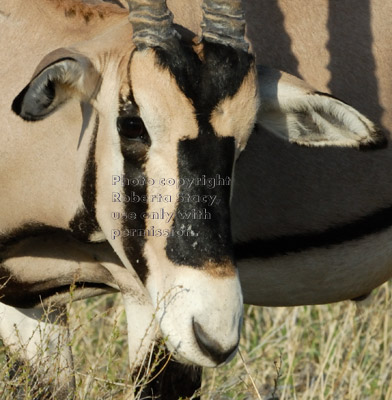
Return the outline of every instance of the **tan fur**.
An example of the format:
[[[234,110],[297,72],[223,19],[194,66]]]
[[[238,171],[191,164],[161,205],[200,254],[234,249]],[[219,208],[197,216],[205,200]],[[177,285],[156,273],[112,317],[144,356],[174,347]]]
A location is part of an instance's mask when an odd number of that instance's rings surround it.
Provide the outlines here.
[[[154,53],[149,51],[144,54],[135,54],[130,72],[136,96],[135,101],[141,105],[140,112],[154,143],[150,150],[146,166],[146,175],[157,180],[161,178],[178,180],[177,161],[177,148],[176,144],[179,140],[197,138],[198,128],[194,114],[195,110],[191,103],[179,89],[174,79],[167,70],[163,70],[159,73],[155,73],[156,65]],[[175,200],[180,190],[174,186],[150,185],[148,189],[148,195],[160,194],[164,196],[171,196],[172,202],[165,204],[165,211],[170,213],[175,212],[176,206]],[[158,220],[147,219],[146,224],[147,228],[154,226],[158,229],[171,229],[173,218],[168,224],[163,220]],[[164,250],[165,237],[153,237],[146,240],[151,240]],[[158,203],[149,203],[148,212],[158,211],[162,204]],[[163,96],[154,96],[157,91],[166,94]],[[181,109],[181,116],[177,111]],[[148,85],[143,84],[147,81]]]
[[[218,278],[235,276],[236,274],[236,270],[233,264],[230,260],[228,260],[224,263],[219,264],[212,262],[206,262],[201,268],[202,270],[207,272],[213,277]]]
[[[255,123],[255,117],[259,104],[259,100],[257,94],[257,85],[255,85],[257,78],[255,71],[251,70],[239,89],[233,97],[225,99],[215,107],[211,115],[210,121],[217,135],[223,137],[231,136],[236,138],[238,148],[242,151],[246,145],[250,134]],[[243,136],[238,133],[247,132]]]
[[[197,364],[215,366],[217,362],[202,353],[192,330],[192,317],[203,323],[205,332],[220,343],[222,351],[232,349],[238,342],[238,331],[242,310],[242,297],[238,277],[231,263],[208,263],[200,269],[177,265],[167,257],[164,238],[148,237],[144,255],[148,261],[147,295],[134,271],[131,258],[126,252],[122,241],[111,236],[112,229],[123,229],[122,221],[111,219],[111,212],[125,212],[125,204],[111,202],[111,176],[123,174],[125,161],[120,149],[120,137],[116,127],[120,99],[124,100],[131,91],[152,141],[144,171],[149,177],[178,179],[177,162],[177,145],[180,140],[197,138],[198,132],[194,106],[181,90],[171,73],[157,64],[154,52],[150,50],[136,52],[127,13],[114,6],[87,5],[72,1],[33,0],[29,7],[22,0],[13,2],[7,1],[0,6],[2,14],[10,16],[1,22],[0,48],[10,48],[9,53],[0,60],[0,73],[5,94],[0,98],[0,121],[5,131],[2,137],[6,145],[0,161],[2,192],[0,208],[7,211],[0,214],[0,234],[13,235],[15,230],[37,223],[68,231],[76,214],[84,210],[83,181],[92,140],[97,133],[94,153],[96,160],[96,216],[99,226],[88,239],[108,241],[101,246],[110,246],[106,258],[104,249],[99,255],[86,244],[74,249],[73,245],[64,245],[65,255],[59,247],[46,253],[47,242],[38,247],[41,256],[32,258],[36,241],[29,239],[7,251],[4,274],[10,275],[14,294],[26,287],[33,293],[79,282],[107,284],[109,288],[76,290],[76,299],[112,290],[121,290],[127,310],[127,318],[136,332],[130,332],[130,348],[134,354],[154,313],[163,297],[180,287],[187,288],[175,299],[186,306],[166,309],[159,316],[164,335],[171,334],[169,342],[182,358]],[[27,99],[20,107],[20,115],[28,119],[29,115],[46,117],[38,122],[26,122],[9,110],[14,99],[28,83]],[[42,90],[50,73],[57,79],[65,77],[56,87],[55,100],[40,108],[39,93],[45,103],[51,95]],[[253,74],[240,93],[243,98],[252,93],[251,109],[255,115],[255,78]],[[46,303],[64,304],[69,298],[64,293],[54,293]],[[170,228],[172,223],[148,220],[145,227]],[[178,195],[178,188],[167,187],[159,190],[159,194]],[[175,211],[177,205],[174,201],[166,206],[165,212]],[[247,113],[245,119],[249,128],[254,118]],[[159,205],[149,204],[148,212],[154,212]],[[244,143],[242,130],[231,134],[242,136],[238,142]],[[35,274],[29,264],[35,264],[39,272]],[[202,312],[206,307],[212,312],[207,317]],[[29,114],[35,107],[43,114]],[[24,59],[26,54],[32,54],[27,65]],[[247,99],[235,99],[240,103],[247,103]],[[12,174],[14,168],[18,172],[14,180]],[[58,108],[48,109],[52,104]],[[44,114],[49,109],[53,114]],[[222,330],[215,329],[221,324]]]
[[[80,262],[63,255],[58,266],[66,268],[68,273],[57,278],[57,282],[99,280],[122,292],[127,305],[127,315],[130,322],[145,313],[140,325],[143,330],[154,312],[151,302],[157,309],[157,317],[165,334],[171,335],[168,346],[189,361],[200,365],[215,366],[215,362],[201,353],[191,327],[194,319],[204,324],[223,349],[231,349],[238,340],[238,324],[241,318],[242,298],[238,279],[231,263],[208,263],[199,269],[176,265],[167,258],[164,238],[147,238],[144,255],[151,266],[146,284],[149,296],[140,284],[121,242],[109,237],[113,228],[121,229],[121,221],[110,220],[110,211],[124,211],[124,204],[110,205],[111,174],[121,174],[124,168],[116,122],[120,97],[124,98],[132,86],[134,97],[152,140],[145,169],[148,176],[178,178],[176,144],[180,139],[197,137],[198,131],[192,103],[181,91],[168,71],[156,65],[152,51],[139,52],[129,61],[134,46],[131,41],[132,31],[125,12],[115,6],[86,5],[73,1],[5,0],[0,6],[0,48],[10,50],[0,61],[0,77],[4,93],[0,100],[0,123],[4,130],[0,161],[2,196],[0,203],[0,229],[7,234],[26,223],[37,222],[65,229],[77,211],[84,207],[80,191],[96,115],[100,116],[99,134],[96,145],[97,167],[97,218],[102,232],[94,232],[107,239],[113,250],[99,254],[83,246],[87,259]],[[327,230],[331,226],[347,223],[390,203],[391,195],[389,171],[390,154],[387,150],[371,154],[294,148],[266,132],[260,131],[253,135],[238,162],[232,208],[234,237],[237,242]],[[362,110],[379,124],[390,126],[391,89],[388,71],[390,65],[389,34],[381,15],[392,11],[389,5],[382,12],[379,0],[372,3],[372,17],[377,23],[372,32],[377,41],[365,55],[367,61],[374,56],[374,62],[356,62],[344,68],[328,67],[332,55],[341,52],[352,38],[346,31],[331,47],[327,42],[327,2],[317,0],[317,7],[308,7],[304,0],[271,2],[247,2],[248,34],[259,59],[270,65],[302,76],[319,89],[327,90],[331,79],[331,91]],[[239,261],[239,270],[246,301],[255,304],[297,304],[340,300],[348,296],[359,296],[390,276],[389,253],[384,249],[388,241],[387,235],[380,235],[329,249],[313,250],[257,261]],[[9,111],[11,102],[29,81],[41,59],[55,49],[70,46],[77,53],[85,55],[103,78],[90,98],[91,108],[81,110],[79,98],[70,101],[58,112],[38,123],[25,123]],[[255,76],[251,73],[233,98],[224,100],[212,113],[211,122],[219,136],[236,136],[239,147],[245,147],[248,129],[253,123],[257,106]],[[200,2],[168,1],[178,23],[200,35]],[[33,280],[33,271],[22,268],[33,260],[22,251],[33,249],[34,239],[11,258],[10,263],[17,279]],[[363,28],[363,7],[349,8],[351,0],[345,0],[348,7],[344,14],[358,30]],[[369,31],[353,31],[359,35],[349,48],[348,55],[354,58],[368,41]],[[49,289],[53,275],[44,268],[36,284]],[[302,93],[310,87],[302,82],[289,79],[294,92]],[[171,223],[147,220],[147,228],[171,228]],[[268,81],[272,99],[279,97],[273,89],[279,90],[279,78]],[[53,252],[48,259],[39,258],[41,266],[50,268]],[[163,193],[176,195],[179,190],[174,188]],[[166,211],[174,211],[175,203],[166,206]],[[137,330],[135,337],[139,340],[144,332]],[[346,73],[348,83],[337,76]],[[379,82],[380,90],[374,90],[374,81]],[[51,189],[42,191],[42,181]],[[149,206],[149,211],[157,210],[157,204]],[[65,250],[79,252],[72,245]],[[295,3],[299,8],[293,11],[289,7]],[[230,122],[222,117],[232,115]]]
[[[56,113],[38,124],[27,124],[14,114],[9,112],[13,99],[33,75],[36,67],[44,55],[57,48],[66,46],[71,43],[87,39],[101,30],[117,23],[120,16],[126,22],[127,14],[123,15],[115,10],[112,18],[96,21],[86,29],[84,20],[78,25],[74,20],[72,30],[53,19],[53,14],[65,21],[65,17],[60,10],[56,11],[56,4],[44,1],[45,5],[40,1],[30,2],[28,6],[22,1],[3,2],[0,7],[11,15],[0,27],[0,48],[7,48],[10,41],[15,44],[0,61],[0,68],[3,88],[6,81],[9,88],[0,99],[0,119],[3,129],[2,134],[5,141],[9,143],[0,162],[0,167],[3,172],[0,179],[5,196],[0,197],[1,208],[8,207],[8,212],[1,215],[0,230],[4,233],[4,227],[11,229],[30,221],[35,209],[43,208],[43,222],[49,225],[61,227],[67,226],[69,221],[81,205],[77,200],[80,195],[80,184],[83,172],[89,141],[82,139],[78,153],[73,150],[77,148],[83,117],[87,126],[87,132],[92,132],[95,117],[84,118],[77,101],[71,101],[64,106],[65,113]],[[44,178],[38,171],[40,169],[48,172],[46,177],[51,183],[51,192],[40,191],[40,180]],[[54,159],[60,171],[68,171],[71,180],[65,181],[54,175],[52,165]],[[9,166],[18,172],[18,179],[5,179]],[[72,206],[68,210],[64,210],[55,199],[58,195]],[[105,69],[101,64],[104,57],[104,48],[103,55],[98,53],[95,61],[98,68]],[[34,31],[30,41],[25,39],[25,34]],[[70,121],[66,116],[69,111],[75,117]],[[17,32],[9,28],[10,24],[18,26]],[[25,63],[26,54],[29,54],[29,64]],[[24,134],[15,136],[14,131],[24,132]],[[37,18],[41,23],[37,26],[34,22]],[[51,29],[51,35],[47,35],[47,29]],[[89,52],[94,52],[90,43]],[[68,29],[68,33],[64,36],[64,29]],[[30,17],[26,18],[25,13],[29,13]],[[68,130],[68,135],[61,134]],[[24,68],[17,67],[24,64]],[[128,26],[129,37],[131,32]]]
[[[77,0],[48,0],[55,4],[57,8],[63,10],[66,17],[69,18],[83,19],[87,25],[89,23],[94,19],[104,19],[108,17],[116,14],[120,15],[124,15],[126,11],[114,5],[109,3],[91,4],[83,3]]]
[[[365,114],[369,118],[391,132],[392,118],[390,112],[381,112],[389,109],[392,99],[392,94],[389,72],[391,63],[389,22],[392,17],[392,4],[379,0],[359,2],[352,0],[343,0],[338,2],[319,0],[312,1],[311,7],[307,0],[279,0],[278,2],[245,0],[247,24],[247,32],[256,53],[258,63],[285,71],[301,77],[318,90],[330,92]]]
[[[267,0],[244,0],[247,26],[247,34],[256,55],[257,63],[287,72],[302,78],[312,86],[322,91],[331,92],[329,84],[333,83],[333,94],[365,114],[370,119],[388,129],[392,123],[391,113],[380,113],[380,108],[387,110],[392,101],[392,92],[389,78],[390,60],[389,43],[390,31],[388,22],[392,17],[392,5],[379,0],[368,2],[358,2],[354,0],[344,0],[337,2],[321,0],[315,0],[310,7],[307,0],[281,0],[274,2]],[[200,9],[201,0],[169,0],[168,5],[175,13],[175,22],[182,24],[200,36],[200,23],[202,16]],[[189,14],[183,10],[193,10]],[[377,85],[379,90],[377,99]]]
[[[202,19],[201,0],[187,0],[183,1],[175,0],[168,0],[167,3],[168,6],[174,15],[174,22],[181,25],[185,27],[192,32],[200,36],[201,31],[200,24]]]
[[[267,240],[287,236],[295,240],[295,235],[316,235],[335,227],[344,226],[392,205],[391,148],[369,152],[361,152],[337,149],[310,149],[285,144],[267,131],[261,130],[252,137],[237,164],[232,206],[234,240],[239,242],[257,238]],[[289,78],[296,90],[309,90],[309,84],[321,91],[330,92],[358,109],[379,126],[389,137],[392,131],[392,80],[389,72],[392,62],[390,19],[392,15],[392,4],[379,1],[361,2],[346,0],[337,2],[316,0],[311,5],[305,0],[281,0],[277,2],[262,1],[245,1],[248,22],[247,31],[260,63],[300,76],[308,83]],[[265,259],[248,259],[238,263],[245,301],[253,304],[278,306],[332,302],[355,297],[370,291],[392,276],[390,245],[390,229],[356,240],[348,241],[332,246],[309,249],[296,253],[282,254]],[[270,87],[271,93],[276,92],[276,80]]]
[[[198,132],[194,106],[179,89],[175,80],[166,69],[157,70],[155,55],[151,50],[133,56],[130,72],[135,100],[140,108],[140,114],[149,132],[152,142],[145,168],[147,176],[157,180],[161,178],[178,180],[177,159],[177,144],[179,140],[197,138]],[[172,312],[180,303],[188,310],[195,306],[194,318],[203,319],[198,315],[201,307],[211,309],[215,306],[209,303],[209,298],[203,294],[209,284],[215,284],[210,277],[219,278],[222,282],[219,293],[222,299],[232,290],[232,299],[226,301],[234,306],[226,308],[236,310],[238,306],[236,299],[241,296],[238,290],[238,277],[232,264],[227,262],[218,263],[207,263],[199,268],[175,265],[168,257],[166,252],[171,250],[166,245],[167,238],[163,236],[147,236],[144,254],[154,268],[150,269],[147,287],[151,293],[156,293],[152,300],[161,324],[174,338],[169,347],[179,339],[177,333],[172,326]],[[177,206],[176,197],[179,193],[179,188],[171,186],[150,185],[147,192],[149,196],[156,194],[171,196],[172,201],[164,205],[165,212],[174,213]],[[146,219],[146,228],[150,230],[153,228],[171,231],[173,221]],[[191,338],[176,349],[180,356],[187,350],[189,358],[196,352]],[[180,326],[187,326],[188,314],[179,308],[175,313],[182,316],[175,322]],[[149,202],[148,213],[157,211],[162,207],[161,203]],[[228,347],[232,336],[220,337],[222,345]],[[192,221],[184,221],[184,231],[192,232]],[[212,366],[211,360],[203,356],[199,362],[207,366]],[[195,237],[195,241],[204,239]],[[188,273],[193,279],[187,279]],[[227,320],[222,318],[222,325]],[[199,282],[206,280],[204,285]]]

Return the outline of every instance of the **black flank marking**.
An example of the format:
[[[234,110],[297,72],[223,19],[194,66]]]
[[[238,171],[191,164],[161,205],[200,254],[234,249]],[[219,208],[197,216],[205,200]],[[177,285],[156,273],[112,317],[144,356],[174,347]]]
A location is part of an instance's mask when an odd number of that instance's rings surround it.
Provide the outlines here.
[[[328,229],[323,232],[307,233],[294,235],[290,235],[269,239],[257,239],[246,242],[236,244],[234,248],[235,259],[240,260],[254,258],[267,259],[287,255],[291,253],[298,253],[319,248],[329,248],[333,246],[341,245],[346,242],[362,239],[373,234],[379,233],[388,229],[392,226],[392,206],[390,207],[378,210],[372,214],[363,217],[356,221],[340,226]]]
[[[99,117],[97,114],[91,141],[88,157],[82,182],[81,193],[84,205],[83,209],[78,210],[74,218],[70,221],[69,226],[72,233],[77,239],[84,241],[88,241],[91,234],[101,230],[96,219],[96,181],[97,167],[95,157],[97,134],[99,127]]]

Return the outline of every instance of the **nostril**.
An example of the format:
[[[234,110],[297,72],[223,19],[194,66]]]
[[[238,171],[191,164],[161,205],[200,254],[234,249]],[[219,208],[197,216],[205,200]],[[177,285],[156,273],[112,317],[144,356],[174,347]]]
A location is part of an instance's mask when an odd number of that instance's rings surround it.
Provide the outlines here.
[[[197,343],[204,355],[205,355],[217,363],[217,365],[221,364],[229,360],[230,356],[234,356],[236,349],[237,351],[238,343],[232,347],[228,350],[224,350],[219,343],[210,337],[203,329],[200,324],[193,319],[193,329]]]

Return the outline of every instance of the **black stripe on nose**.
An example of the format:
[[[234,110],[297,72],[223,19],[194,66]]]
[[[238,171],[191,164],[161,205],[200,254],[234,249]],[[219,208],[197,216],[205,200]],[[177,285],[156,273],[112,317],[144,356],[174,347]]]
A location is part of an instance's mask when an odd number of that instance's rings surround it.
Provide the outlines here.
[[[173,223],[173,230],[177,232],[189,228],[195,235],[173,235],[168,238],[166,248],[167,257],[174,263],[178,265],[185,265],[200,268],[206,263],[212,263],[221,264],[232,258],[232,247],[230,223],[230,183],[210,188],[202,184],[194,184],[190,186],[182,185],[179,189],[179,199],[192,199],[192,201],[179,201]],[[219,138],[214,135],[212,127],[208,126],[200,130],[199,138],[180,141],[178,145],[178,165],[179,177],[196,182],[202,177],[212,178],[218,176],[231,180],[231,175],[234,161],[235,143],[232,137]],[[199,199],[211,199],[206,202],[199,201]],[[194,215],[201,215],[201,218],[195,218]],[[188,215],[192,217],[188,219],[183,217]]]

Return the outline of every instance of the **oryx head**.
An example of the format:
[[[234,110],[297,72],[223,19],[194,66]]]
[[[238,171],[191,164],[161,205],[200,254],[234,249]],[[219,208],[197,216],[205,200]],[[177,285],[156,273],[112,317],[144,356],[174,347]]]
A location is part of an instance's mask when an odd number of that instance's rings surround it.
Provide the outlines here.
[[[236,269],[233,261],[229,215],[230,187],[235,159],[245,146],[255,120],[258,105],[254,61],[244,37],[245,24],[240,0],[206,0],[203,5],[204,17],[202,25],[203,37],[191,43],[183,41],[173,27],[172,16],[164,0],[137,0],[130,3],[129,23],[116,26],[102,36],[47,56],[30,83],[15,100],[13,108],[23,118],[33,120],[44,118],[73,96],[93,106],[97,114],[90,150],[95,166],[92,173],[84,175],[84,202],[86,210],[86,187],[93,188],[94,198],[84,216],[94,221],[90,239],[101,231],[127,268],[134,268],[149,292],[157,311],[156,315],[168,344],[183,360],[205,366],[215,366],[227,360],[237,349],[242,312],[242,297]]]

